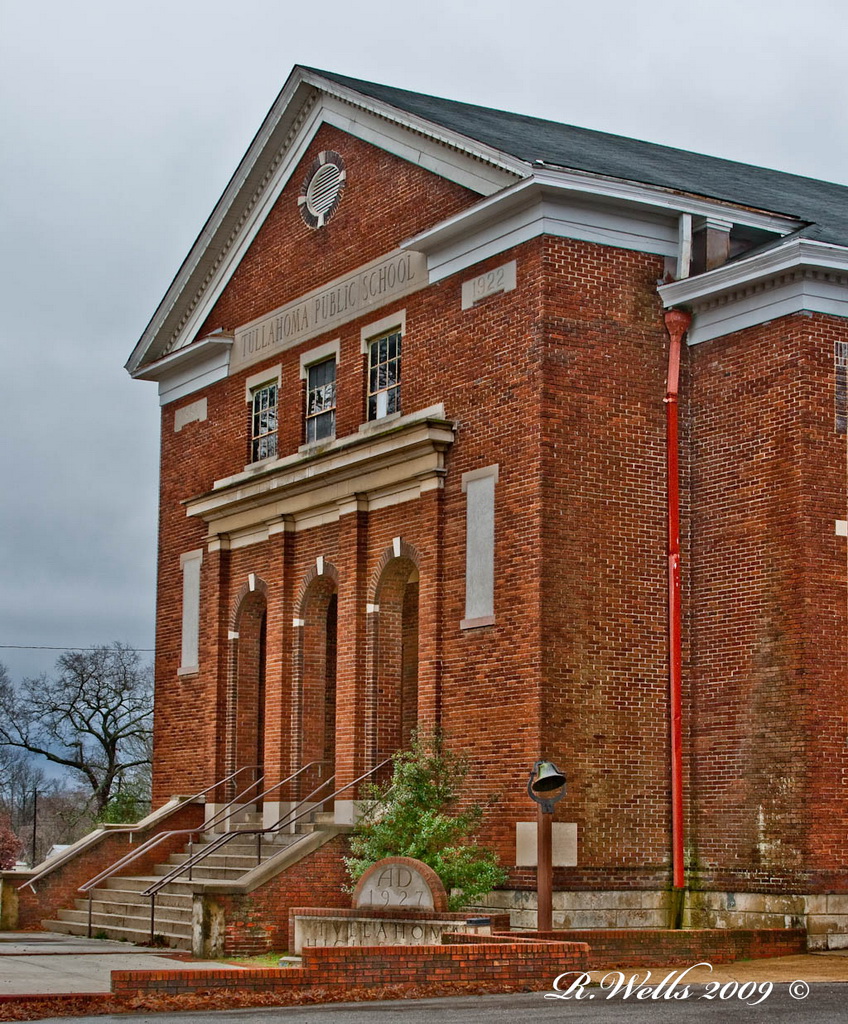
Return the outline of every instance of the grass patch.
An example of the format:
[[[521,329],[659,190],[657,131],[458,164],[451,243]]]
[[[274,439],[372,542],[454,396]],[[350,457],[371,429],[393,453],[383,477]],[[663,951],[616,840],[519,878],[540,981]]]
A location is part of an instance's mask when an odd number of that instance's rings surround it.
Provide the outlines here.
[[[287,951],[281,951],[277,952],[270,952],[253,956],[241,957],[228,957],[222,958],[222,962],[242,967],[275,968],[279,967],[279,960],[281,956],[288,955]]]

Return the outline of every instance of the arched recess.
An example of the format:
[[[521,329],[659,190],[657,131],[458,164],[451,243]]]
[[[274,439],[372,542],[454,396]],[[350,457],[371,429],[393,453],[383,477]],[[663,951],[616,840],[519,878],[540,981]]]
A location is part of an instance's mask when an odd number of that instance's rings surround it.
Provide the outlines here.
[[[371,764],[376,764],[400,749],[408,748],[412,735],[418,724],[419,556],[415,548],[402,541],[385,551],[371,580],[371,613],[369,617],[369,667],[366,705],[366,734]]]
[[[232,787],[234,791],[242,791],[249,782],[264,775],[264,761],[267,643],[267,583],[253,576],[250,583],[244,585],[234,601],[230,622],[231,654],[227,707],[226,739],[227,743],[226,762],[227,774],[245,769],[235,780]],[[247,770],[255,766],[255,773]]]
[[[336,686],[338,631],[338,572],[330,563],[322,563],[321,569],[315,568],[304,578],[296,606],[299,611],[300,641],[297,645],[295,671],[296,679],[292,745],[299,767],[315,761],[326,762],[320,772],[309,772],[304,775],[300,789],[313,789],[319,778],[324,779],[335,772],[336,722]]]

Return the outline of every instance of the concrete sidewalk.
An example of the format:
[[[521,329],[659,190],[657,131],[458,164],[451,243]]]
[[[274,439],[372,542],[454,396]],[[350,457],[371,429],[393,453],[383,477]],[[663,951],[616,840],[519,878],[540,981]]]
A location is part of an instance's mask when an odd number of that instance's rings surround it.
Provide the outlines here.
[[[55,933],[0,932],[0,996],[82,994],[109,993],[112,970],[200,970],[221,969],[221,962],[187,961],[173,958],[179,953],[150,947],[142,947],[118,941],[89,939]]]

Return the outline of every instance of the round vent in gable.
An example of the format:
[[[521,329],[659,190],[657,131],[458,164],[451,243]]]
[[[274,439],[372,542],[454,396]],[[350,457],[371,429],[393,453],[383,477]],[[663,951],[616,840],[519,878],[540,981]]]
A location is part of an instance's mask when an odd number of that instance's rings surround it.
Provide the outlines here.
[[[337,209],[346,183],[346,173],[344,161],[340,155],[333,151],[323,151],[314,161],[302,185],[298,199],[301,214],[306,224],[313,228],[323,227]]]

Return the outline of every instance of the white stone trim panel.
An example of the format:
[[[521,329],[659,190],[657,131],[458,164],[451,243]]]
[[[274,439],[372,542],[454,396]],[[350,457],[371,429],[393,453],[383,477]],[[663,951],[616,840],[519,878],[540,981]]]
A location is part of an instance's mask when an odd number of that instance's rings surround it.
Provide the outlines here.
[[[198,549],[181,554],[180,565],[183,579],[182,598],[181,651],[179,674],[197,673],[199,666],[200,598],[200,575],[203,556],[203,549]]]
[[[175,410],[174,417],[174,432],[179,432],[190,423],[207,421],[208,415],[208,407],[207,398],[204,397]]]
[[[494,624],[495,498],[495,486],[498,480],[499,470],[498,464],[465,473],[462,478],[462,489],[466,496],[466,562],[465,585],[465,613],[460,626],[465,629]]]

